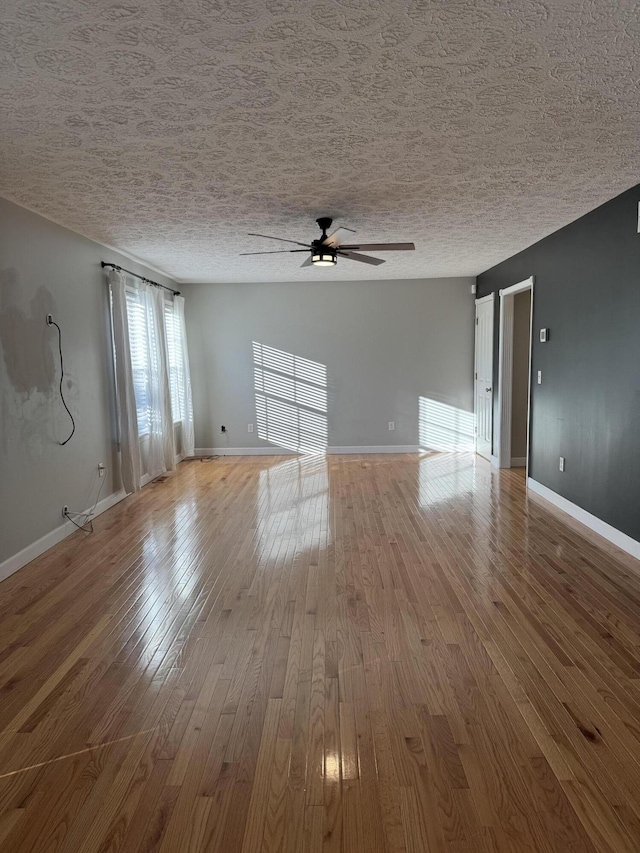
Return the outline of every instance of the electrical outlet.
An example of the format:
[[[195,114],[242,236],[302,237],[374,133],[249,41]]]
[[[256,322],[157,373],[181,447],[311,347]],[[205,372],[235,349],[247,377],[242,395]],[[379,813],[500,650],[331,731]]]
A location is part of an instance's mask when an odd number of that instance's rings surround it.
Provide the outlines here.
[[[560,456],[559,459],[559,470],[562,472],[566,471],[565,470],[565,457]]]
[[[537,382],[540,386],[542,383],[542,372],[540,369],[537,373]]]
[[[106,467],[104,463],[98,463],[98,476],[101,478],[105,476],[106,471]]]
[[[227,430],[225,425],[221,425],[221,433],[226,433]]]
[[[389,421],[388,423],[388,427],[389,431],[394,431],[395,429],[395,422],[393,421]]]
[[[52,325],[53,323],[53,318],[51,314],[50,313],[46,315],[46,324],[48,325]]]
[[[254,425],[250,423],[249,425],[248,423],[248,431],[249,433],[253,433],[254,431]]]
[[[67,505],[64,505],[62,509],[62,516],[66,518],[68,514],[69,509]]]
[[[549,338],[549,329],[547,328],[542,328],[541,330],[540,328],[539,339],[541,343],[543,343],[548,342]]]

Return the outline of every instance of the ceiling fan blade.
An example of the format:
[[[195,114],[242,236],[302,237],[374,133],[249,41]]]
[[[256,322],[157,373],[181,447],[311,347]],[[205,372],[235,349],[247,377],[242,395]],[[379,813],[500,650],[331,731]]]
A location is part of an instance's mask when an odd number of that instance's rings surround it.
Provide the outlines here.
[[[344,244],[340,246],[340,249],[355,250],[389,251],[406,250],[415,250],[415,244],[411,242],[407,243],[390,243],[352,244],[348,245]]]
[[[301,246],[305,246],[308,250],[309,245],[298,241],[289,240],[284,238],[281,238],[276,236],[259,234],[250,232],[248,232],[248,236],[257,236],[280,241],[290,243]]]
[[[324,245],[335,247],[337,247],[342,236],[344,232],[356,233],[355,230],[344,226],[341,226],[336,229],[322,241]]]
[[[301,268],[304,267],[306,267],[312,265],[311,256],[310,256],[301,264]]]
[[[239,255],[259,255],[277,253],[286,253],[307,252],[310,250],[306,247],[305,249],[287,250],[274,250],[259,252],[249,252],[239,253]]]
[[[344,251],[340,248],[337,252],[338,256],[345,257],[349,259],[362,262],[373,265],[379,265],[385,262],[385,259],[380,259],[350,251]]]

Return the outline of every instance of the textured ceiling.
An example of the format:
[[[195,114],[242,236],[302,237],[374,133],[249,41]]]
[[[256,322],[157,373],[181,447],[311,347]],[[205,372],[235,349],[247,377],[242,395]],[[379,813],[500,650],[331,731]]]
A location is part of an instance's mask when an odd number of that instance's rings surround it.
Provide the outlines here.
[[[541,2],[537,0],[306,0],[4,0],[0,17],[0,193],[89,236],[151,262],[180,280],[249,281],[450,276],[478,273],[607,200],[640,180],[639,4],[614,0]],[[299,269],[302,255],[239,257],[237,252],[278,248],[278,244],[244,235],[254,230],[308,241],[317,235],[314,219],[324,213],[355,229],[363,242],[415,240],[417,252],[386,255],[388,262],[378,268],[342,260],[338,270]]]

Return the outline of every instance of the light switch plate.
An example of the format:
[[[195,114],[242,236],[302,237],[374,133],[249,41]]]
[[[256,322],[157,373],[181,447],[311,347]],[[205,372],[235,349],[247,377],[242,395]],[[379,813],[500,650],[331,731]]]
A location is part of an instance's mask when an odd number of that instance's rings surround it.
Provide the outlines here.
[[[547,328],[543,328],[541,329],[540,330],[540,334],[539,338],[541,343],[547,342],[549,339],[549,329]]]
[[[542,372],[540,369],[537,373],[537,382],[538,384],[542,384]]]

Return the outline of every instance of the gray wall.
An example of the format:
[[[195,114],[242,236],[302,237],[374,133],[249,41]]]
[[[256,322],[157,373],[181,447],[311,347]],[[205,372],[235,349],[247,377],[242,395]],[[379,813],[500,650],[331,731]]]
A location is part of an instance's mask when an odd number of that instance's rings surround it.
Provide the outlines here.
[[[470,291],[471,277],[457,279],[260,284],[196,284],[184,286],[196,422],[196,447],[269,447],[256,432],[249,434],[246,425],[257,422],[252,343],[257,342],[327,366],[328,414],[328,446],[403,446],[419,444],[419,400],[432,400],[464,419],[473,408],[473,329],[474,301]],[[389,432],[388,421],[395,421],[395,431]],[[220,433],[222,423],[228,428],[225,436]]]
[[[638,185],[478,277],[478,297],[535,276],[533,318],[533,371],[543,370],[543,384],[532,383],[530,446],[530,477],[635,539],[640,540],[640,241],[637,227],[640,189]],[[496,298],[494,365],[497,383],[498,305]],[[550,328],[550,341],[539,343],[539,328]],[[566,472],[559,472],[559,456],[566,457]]]
[[[93,505],[100,482],[95,471],[100,461],[109,467],[101,499],[121,487],[113,475],[115,458],[113,396],[107,288],[100,260],[113,261],[167,285],[169,280],[118,254],[1,198],[0,203],[0,563],[62,524],[62,505],[81,511]],[[57,331],[45,324],[46,313],[51,313],[62,329],[65,370],[65,394],[77,425],[75,435],[64,448],[58,443],[68,435],[70,422],[60,402]]]
[[[514,296],[513,350],[512,405],[511,458],[522,458],[526,457],[529,370],[531,291],[527,290]]]

